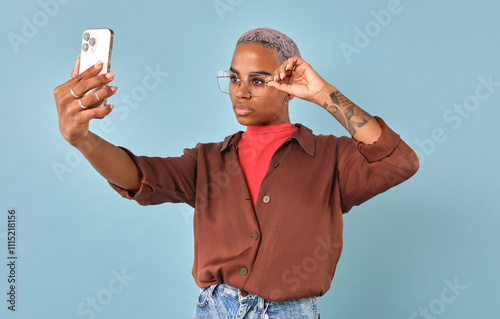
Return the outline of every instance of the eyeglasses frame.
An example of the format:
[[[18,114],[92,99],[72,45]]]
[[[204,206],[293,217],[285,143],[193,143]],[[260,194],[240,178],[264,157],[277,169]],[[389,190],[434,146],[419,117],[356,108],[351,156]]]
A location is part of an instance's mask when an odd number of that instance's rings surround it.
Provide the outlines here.
[[[222,93],[231,95],[232,94],[236,93],[241,82],[244,86],[246,91],[250,96],[255,97],[260,97],[264,96],[267,90],[267,86],[268,82],[265,75],[258,73],[249,73],[244,76],[246,77],[249,75],[253,75],[262,76],[264,79],[264,85],[265,83],[264,89],[264,93],[261,95],[252,95],[248,90],[247,84],[246,84],[244,80],[238,77],[237,78],[238,84],[235,91],[231,93],[225,92],[224,92],[220,86],[220,83],[218,79],[228,77],[225,75],[220,75],[223,74],[230,73],[230,71],[219,71],[216,77],[219,89]]]

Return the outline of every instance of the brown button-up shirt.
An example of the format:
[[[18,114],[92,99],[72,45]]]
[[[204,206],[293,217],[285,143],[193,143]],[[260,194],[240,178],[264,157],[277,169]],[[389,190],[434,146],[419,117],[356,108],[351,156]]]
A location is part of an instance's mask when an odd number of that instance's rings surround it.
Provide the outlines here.
[[[136,200],[140,205],[152,205],[168,202],[184,202],[194,207],[194,262],[192,273],[198,287],[207,287],[216,283],[223,283],[250,292],[270,301],[290,300],[324,295],[329,289],[342,248],[343,213],[411,177],[418,169],[418,158],[411,148],[378,117],[383,132],[375,144],[365,145],[347,137],[316,135],[302,124],[297,124],[298,130],[278,148],[270,161],[266,175],[260,187],[257,203],[254,208],[238,159],[237,144],[242,132],[226,137],[223,142],[198,144],[195,148],[184,150],[183,156],[166,158],[137,156],[127,151],[142,173],[142,185],[135,195],[112,184],[123,197]]]

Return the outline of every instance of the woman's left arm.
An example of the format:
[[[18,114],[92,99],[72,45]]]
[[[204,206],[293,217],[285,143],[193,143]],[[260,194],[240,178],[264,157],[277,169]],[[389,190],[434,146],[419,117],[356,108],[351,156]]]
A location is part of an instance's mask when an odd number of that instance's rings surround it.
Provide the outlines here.
[[[338,121],[351,135],[356,140],[365,144],[371,144],[378,140],[381,134],[381,127],[376,119],[347,98],[337,89],[332,85],[327,82],[307,63],[299,57],[292,57],[286,61],[275,71],[273,75],[267,78],[268,85],[288,94],[317,104],[325,109],[338,120]]]

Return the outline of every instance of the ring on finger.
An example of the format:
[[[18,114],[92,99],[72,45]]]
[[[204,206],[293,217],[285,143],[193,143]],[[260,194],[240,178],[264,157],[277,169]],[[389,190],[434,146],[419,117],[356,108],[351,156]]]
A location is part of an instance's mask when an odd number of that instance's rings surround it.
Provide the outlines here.
[[[97,99],[97,101],[100,101],[100,99],[97,93],[98,92],[94,92],[95,95]]]
[[[78,100],[80,106],[84,109],[87,109],[87,107],[82,104],[81,99]]]
[[[77,95],[76,95],[71,87],[70,91],[73,96],[78,99],[82,97]]]

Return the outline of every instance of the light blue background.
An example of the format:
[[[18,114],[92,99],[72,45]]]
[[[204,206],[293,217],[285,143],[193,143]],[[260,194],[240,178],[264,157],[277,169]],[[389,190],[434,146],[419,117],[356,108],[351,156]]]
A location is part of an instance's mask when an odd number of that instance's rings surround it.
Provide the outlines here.
[[[101,304],[94,318],[191,318],[198,290],[191,276],[193,252],[192,209],[186,205],[166,204],[147,208],[123,199],[61,138],[52,90],[68,79],[78,53],[83,29],[108,27],[116,31],[112,66],[119,91],[110,101],[116,105],[100,135],[112,143],[128,147],[137,154],[165,156],[180,155],[184,147],[192,147],[198,142],[218,141],[242,128],[235,120],[228,97],[218,92],[214,75],[229,66],[236,40],[245,30],[265,26],[281,30],[296,41],[304,58],[326,79],[371,114],[379,115],[419,153],[422,168],[413,179],[345,214],[344,250],[331,289],[319,302],[323,318],[425,318],[418,310],[425,307],[435,318],[498,318],[500,276],[498,199],[499,155],[498,130],[500,87],[496,86],[485,100],[458,125],[443,118],[456,103],[470,102],[481,77],[500,82],[499,1],[490,0],[400,0],[401,12],[392,16],[388,25],[372,30],[371,42],[348,60],[340,47],[342,43],[354,45],[355,28],[376,27],[371,11],[386,10],[389,1],[271,1],[219,0],[231,10],[217,12],[213,1],[67,1],[2,1],[0,13],[1,97],[0,138],[0,318],[92,318],[86,300],[100,298]],[[295,99],[290,105],[292,121],[305,124],[318,133],[343,135],[347,132],[320,107]],[[7,209],[18,209],[17,276],[17,312],[7,311]],[[123,97],[139,90],[149,67],[169,74],[132,109],[122,101]],[[462,287],[453,294],[445,282],[456,282]],[[53,165],[64,165],[69,172],[57,175]],[[25,43],[12,45],[13,34],[25,38]],[[26,20],[38,25],[26,35]],[[124,282],[116,281],[116,272],[127,274]],[[441,133],[436,142],[430,142],[434,131]],[[104,121],[93,121],[94,131]]]

